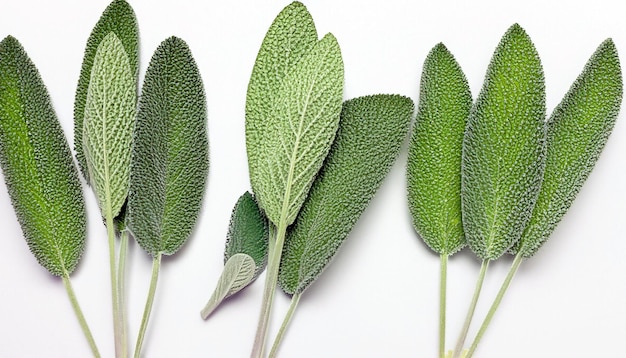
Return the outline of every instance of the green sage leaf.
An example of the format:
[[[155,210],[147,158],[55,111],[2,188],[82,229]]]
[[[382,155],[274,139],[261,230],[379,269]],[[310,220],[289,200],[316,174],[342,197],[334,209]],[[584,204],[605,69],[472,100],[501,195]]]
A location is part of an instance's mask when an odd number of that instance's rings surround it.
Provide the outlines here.
[[[464,132],[472,102],[472,98],[468,83],[461,68],[447,48],[442,44],[438,44],[431,51],[425,61],[421,78],[419,107],[410,143],[407,166],[408,201],[414,227],[428,246],[437,253],[444,255],[451,255],[463,248],[466,244],[462,225],[461,206],[461,156]]]
[[[94,60],[91,77],[87,93],[83,133],[83,148],[92,186],[96,194],[102,215],[106,217],[109,211],[113,218],[119,214],[128,194],[129,182],[132,135],[134,124],[136,96],[135,82],[127,56],[122,43],[112,31],[104,39],[98,47]]]
[[[545,128],[545,92],[543,71],[537,52],[530,38],[520,26],[515,24],[504,35],[491,60],[483,87],[471,111],[463,144],[462,171],[462,203],[463,225],[470,248],[482,259],[496,260],[518,240],[532,212],[541,183],[543,163]]]
[[[84,248],[86,233],[86,218],[84,201],[77,170],[74,164],[70,150],[54,111],[47,91],[38,71],[16,38],[9,36],[0,43],[0,161],[9,193],[28,246],[40,264],[53,275],[62,276],[71,273],[78,263]]]
[[[343,64],[339,46],[333,34],[328,34],[317,43],[284,78],[273,102],[271,121],[267,122],[261,146],[248,149],[256,152],[257,156],[249,159],[249,166],[257,168],[258,176],[251,178],[257,199],[271,222],[278,226],[281,217],[288,226],[293,222],[306,197],[313,180],[329,150],[337,129],[340,115],[343,89]],[[246,135],[254,135],[255,127],[247,124]]]
[[[265,132],[272,117],[272,105],[282,81],[286,75],[304,55],[311,50],[318,40],[317,33],[311,15],[303,4],[299,2],[293,2],[282,10],[273,22],[266,34],[256,59],[248,87],[246,102],[246,143],[250,177],[253,191],[257,191],[256,186],[259,179],[259,160],[260,150],[265,139]]]
[[[339,130],[330,152],[314,183],[303,207],[296,221],[287,234],[279,274],[279,284],[286,293],[293,294],[304,291],[320,274],[333,257],[378,189],[398,154],[401,145],[407,134],[410,120],[414,109],[413,103],[409,98],[397,95],[376,95],[362,97],[346,101],[343,106]]]
[[[138,26],[134,11],[125,0],[114,0],[104,11],[88,38],[75,97],[74,108],[74,145],[78,162],[83,175],[88,183],[90,182],[83,146],[83,126],[88,89],[97,48],[105,37],[112,31],[120,40],[128,57],[132,75],[136,84],[138,75],[139,61]]]
[[[141,247],[155,257],[160,254],[170,255],[175,253],[189,237],[198,217],[206,184],[209,163],[207,129],[206,101],[201,76],[187,44],[179,38],[171,37],[161,43],[151,59],[145,78],[140,99],[133,146],[128,207],[128,226]]]
[[[546,165],[541,190],[531,218],[519,242],[512,251],[517,254],[520,250],[525,258],[532,256],[548,238],[570,206],[593,168],[614,126],[622,100],[623,85],[619,59],[614,43],[609,39],[602,43],[589,60],[583,70],[561,102],[555,109],[548,121]]]

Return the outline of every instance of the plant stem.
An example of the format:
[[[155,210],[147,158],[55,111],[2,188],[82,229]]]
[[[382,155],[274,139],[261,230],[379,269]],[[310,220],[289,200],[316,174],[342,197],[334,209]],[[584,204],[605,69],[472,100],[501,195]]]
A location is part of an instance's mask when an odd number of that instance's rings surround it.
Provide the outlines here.
[[[281,219],[278,228],[274,231],[276,240],[272,240],[273,236],[270,236],[270,242],[269,246],[270,250],[263,296],[261,311],[258,323],[253,349],[251,355],[252,358],[259,358],[263,357],[267,332],[274,295],[277,282],[278,274],[286,230],[287,225],[284,219],[285,215],[281,215]]]
[[[128,245],[128,230],[123,230],[121,234],[119,258],[117,270],[118,297],[120,330],[122,351],[123,357],[127,357],[128,353],[127,321],[126,318],[125,295],[125,270]]]
[[[76,315],[82,330],[89,344],[94,357],[99,358],[101,357],[98,349],[89,327],[86,321],[83,313],[78,302],[70,280],[69,275],[65,270],[62,277],[63,282],[72,306]]]
[[[135,358],[139,358],[141,353],[142,346],[152,307],[156,290],[161,260],[161,255],[160,253],[153,259],[152,276],[147,299],[143,315],[139,332],[136,344],[134,355]]]
[[[475,310],[478,301],[490,260],[483,260],[481,266],[470,306],[469,306],[465,321],[460,334],[453,354],[453,358],[457,358],[461,357],[464,345]]]
[[[516,256],[508,273],[488,313],[481,326],[478,333],[471,346],[465,358],[470,358],[473,354],[490,323],[504,296],[523,259],[522,250],[520,250]]]
[[[126,357],[127,353],[123,350],[122,325],[120,319],[119,300],[119,296],[117,278],[116,258],[115,249],[115,227],[111,210],[110,211],[110,204],[106,211],[105,218],[105,224],[107,228],[109,249],[109,256],[110,270],[113,314],[114,326],[115,348],[115,353],[116,357]]]
[[[283,338],[287,328],[291,320],[296,309],[300,299],[301,293],[297,293],[292,296],[291,303],[278,333],[275,339],[270,352],[268,358],[272,358],[276,356],[278,349]]]
[[[447,270],[448,254],[440,254],[440,301],[439,324],[439,358],[445,358],[445,345],[446,323],[446,309],[447,275]]]

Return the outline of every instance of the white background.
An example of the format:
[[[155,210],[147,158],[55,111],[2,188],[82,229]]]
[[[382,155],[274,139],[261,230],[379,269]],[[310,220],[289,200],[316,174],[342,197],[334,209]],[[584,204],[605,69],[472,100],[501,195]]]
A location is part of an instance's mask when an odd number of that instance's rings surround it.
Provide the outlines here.
[[[264,277],[215,313],[209,321],[201,321],[199,313],[221,273],[223,249],[230,212],[239,195],[249,188],[244,133],[244,108],[247,83],[259,47],[268,26],[288,1],[178,1],[130,1],[137,14],[141,35],[141,73],[145,71],[152,52],[170,34],[184,38],[190,45],[205,82],[208,103],[211,161],[208,189],[197,230],[182,250],[173,258],[164,259],[154,309],[143,350],[146,357],[247,357],[256,327]],[[548,114],[560,100],[597,46],[606,38],[612,36],[622,56],[626,56],[626,13],[618,1],[471,1],[307,1],[320,35],[332,31],[341,44],[345,65],[345,99],[373,93],[400,93],[417,100],[423,60],[431,47],[442,40],[454,54],[467,75],[474,97],[479,91],[488,62],[500,38],[511,24],[518,22],[532,36],[545,68]],[[604,357],[621,355],[626,334],[626,242],[625,237],[626,173],[623,157],[626,152],[626,122],[620,117],[604,152],[578,198],[548,242],[533,259],[524,262],[476,354],[480,357]],[[280,352],[283,357],[435,357],[437,351],[439,258],[427,249],[411,227],[406,201],[404,173],[406,144],[385,183],[325,274],[304,295]],[[67,298],[61,280],[48,275],[29,252],[16,219],[4,184],[0,184],[1,247],[0,270],[0,357],[87,357],[91,355]],[[2,0],[0,7],[0,37],[11,34],[20,40],[46,82],[64,131],[72,142],[74,94],[87,38],[108,1],[14,1]],[[77,294],[104,358],[114,356],[107,241],[92,192],[84,185],[89,219],[88,243],[81,264],[72,277]],[[449,261],[448,348],[453,346],[473,290],[480,262],[466,250]],[[150,278],[151,259],[133,242],[128,263],[128,311],[131,346],[136,336]],[[510,258],[492,264],[470,336],[474,334],[510,264]],[[289,299],[277,291],[271,335],[276,331]]]

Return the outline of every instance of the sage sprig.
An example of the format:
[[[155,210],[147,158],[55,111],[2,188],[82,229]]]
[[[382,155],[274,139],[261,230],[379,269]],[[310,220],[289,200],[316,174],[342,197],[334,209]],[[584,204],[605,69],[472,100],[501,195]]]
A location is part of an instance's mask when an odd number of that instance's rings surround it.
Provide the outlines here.
[[[262,43],[250,81],[246,107],[246,141],[251,184],[260,206],[276,229],[270,237],[269,260],[262,305],[252,356],[260,358],[263,354],[265,340],[285,235],[287,227],[294,221],[304,201],[316,174],[328,152],[338,126],[343,90],[343,64],[339,46],[333,34],[328,34],[318,41],[310,16],[303,5],[296,2],[286,7],[275,20]],[[314,43],[310,48],[306,44],[312,40],[315,34]],[[265,87],[269,87],[268,93],[258,92]],[[294,52],[284,50],[294,48]]]
[[[154,53],[147,70],[138,107],[137,120],[132,151],[132,165],[130,169],[130,190],[128,202],[128,226],[140,246],[154,258],[151,283],[134,354],[139,358],[155,294],[162,255],[174,255],[190,236],[199,214],[209,168],[206,102],[202,81],[196,64],[186,43],[177,37],[170,37],[162,42]]]
[[[0,162],[10,196],[27,243],[38,262],[53,275],[61,277],[75,312],[94,356],[101,357],[75,295],[69,276],[77,266],[85,245],[86,229],[86,217],[84,201],[77,170],[73,162],[70,150],[53,108],[47,91],[38,71],[16,38],[8,36],[0,44]]]

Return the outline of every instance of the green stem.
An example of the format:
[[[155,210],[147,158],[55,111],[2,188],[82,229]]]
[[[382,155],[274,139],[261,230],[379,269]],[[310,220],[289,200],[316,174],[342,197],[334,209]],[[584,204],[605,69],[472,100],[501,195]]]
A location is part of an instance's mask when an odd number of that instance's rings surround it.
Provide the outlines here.
[[[279,347],[281,343],[287,328],[291,320],[296,309],[300,299],[301,293],[297,293],[292,296],[291,304],[285,317],[278,333],[275,339],[270,352],[268,358],[272,358],[276,356]]]
[[[262,358],[264,353],[267,330],[269,324],[270,314],[272,308],[275,289],[277,283],[278,273],[287,226],[285,220],[281,220],[279,224],[278,228],[275,232],[275,241],[270,235],[270,250],[263,296],[261,311],[259,319],[252,352],[251,357],[256,358]]]
[[[79,322],[83,332],[89,344],[94,357],[100,358],[101,356],[97,347],[94,339],[78,302],[70,280],[69,275],[65,270],[62,277],[63,282],[72,306]]]
[[[440,301],[439,324],[439,358],[445,358],[445,343],[446,321],[446,309],[447,275],[447,270],[448,254],[440,254]]]
[[[109,256],[110,270],[113,314],[114,326],[115,348],[115,353],[116,357],[126,357],[126,353],[123,349],[122,339],[122,324],[120,320],[119,300],[119,296],[117,278],[116,258],[115,249],[115,227],[111,210],[107,209],[105,216],[105,223],[107,228],[109,249]]]
[[[156,290],[161,260],[161,255],[160,253],[154,258],[153,263],[151,281],[147,299],[143,315],[139,332],[136,344],[134,355],[135,358],[140,358],[142,346],[152,307]]]
[[[473,354],[490,323],[504,296],[523,259],[522,250],[520,250],[516,256],[508,273],[488,313],[481,326],[478,333],[471,346],[465,358],[470,358]]]
[[[125,300],[125,270],[128,246],[128,230],[122,230],[121,237],[119,257],[117,270],[118,298],[119,316],[122,352],[124,358],[128,356],[128,345],[127,326]]]
[[[481,266],[478,278],[476,284],[472,299],[466,317],[465,321],[460,334],[453,354],[453,358],[457,358],[461,357],[461,356],[470,325],[473,318],[484,280],[490,261],[491,260],[483,260]]]

